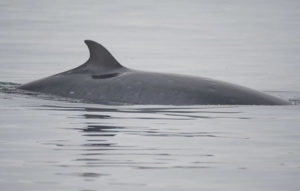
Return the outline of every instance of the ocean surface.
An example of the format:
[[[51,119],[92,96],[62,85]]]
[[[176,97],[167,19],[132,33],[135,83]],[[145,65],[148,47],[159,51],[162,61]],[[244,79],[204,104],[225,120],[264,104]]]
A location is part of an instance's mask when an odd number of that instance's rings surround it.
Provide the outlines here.
[[[194,191],[204,190],[209,191],[225,190],[236,191],[296,191],[300,190],[300,13],[300,1],[296,0],[172,0],[130,0],[126,1],[116,0],[45,0],[41,1],[27,0],[0,0],[0,191],[11,191],[104,191],[151,191],[155,190]],[[292,106],[222,106],[214,105],[174,106],[154,105],[114,106],[82,103],[72,100],[16,90],[17,85],[25,83],[79,66],[88,59],[88,50],[83,41],[87,39],[95,40],[104,45],[122,65],[131,68],[150,71],[183,74],[213,78],[253,88],[290,101]]]

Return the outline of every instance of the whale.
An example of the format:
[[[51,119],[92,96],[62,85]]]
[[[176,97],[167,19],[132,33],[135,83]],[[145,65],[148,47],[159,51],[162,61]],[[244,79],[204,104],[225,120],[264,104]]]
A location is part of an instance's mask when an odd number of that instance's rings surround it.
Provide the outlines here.
[[[272,96],[262,92],[238,85],[208,78],[185,75],[142,71],[128,68],[122,65],[111,55],[109,51],[100,44],[91,40],[84,40],[90,52],[90,58],[83,64],[73,69],[31,82],[21,85],[19,88],[23,90],[32,91],[57,96],[75,99],[83,102],[112,105],[290,105],[288,101]]]

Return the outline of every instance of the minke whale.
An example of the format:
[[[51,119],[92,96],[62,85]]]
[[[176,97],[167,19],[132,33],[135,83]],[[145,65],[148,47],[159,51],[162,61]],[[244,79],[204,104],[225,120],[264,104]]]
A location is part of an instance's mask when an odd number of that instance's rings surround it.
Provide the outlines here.
[[[168,74],[135,70],[123,66],[101,45],[96,42],[87,39],[85,42],[89,49],[90,57],[85,63],[71,70],[48,77],[22,85],[18,88],[25,90],[44,93],[69,98],[73,98],[83,102],[113,105],[186,105],[287,105],[289,102],[255,90],[225,82],[202,77],[195,77],[186,75]]]

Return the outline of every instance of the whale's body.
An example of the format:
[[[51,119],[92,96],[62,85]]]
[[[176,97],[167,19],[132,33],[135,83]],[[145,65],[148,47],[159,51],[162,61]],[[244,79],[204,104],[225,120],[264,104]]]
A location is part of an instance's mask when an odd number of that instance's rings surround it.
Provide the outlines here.
[[[106,104],[133,104],[174,105],[192,105],[203,104],[226,105],[284,105],[289,104],[289,102],[251,89],[236,85],[206,78],[188,76],[184,75],[166,74],[133,70],[122,66],[116,60],[103,46],[87,39],[86,43],[90,51],[90,57],[88,61],[82,65],[74,69],[20,86],[21,90],[22,89],[76,99],[86,102]]]

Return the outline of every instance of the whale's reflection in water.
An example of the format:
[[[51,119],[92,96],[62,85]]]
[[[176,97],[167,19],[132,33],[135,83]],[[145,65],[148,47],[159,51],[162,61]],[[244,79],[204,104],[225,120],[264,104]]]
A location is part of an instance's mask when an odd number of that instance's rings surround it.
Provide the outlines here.
[[[61,168],[61,172],[55,174],[62,176],[78,176],[88,180],[106,177],[119,172],[115,169],[126,168],[139,170],[154,169],[202,169],[213,168],[223,163],[214,158],[215,156],[214,151],[206,148],[201,142],[209,142],[214,141],[218,142],[228,139],[247,139],[247,137],[236,135],[225,131],[221,131],[223,127],[210,129],[210,119],[231,120],[252,119],[239,110],[239,107],[222,106],[180,107],[150,107],[146,108],[134,106],[110,107],[106,106],[100,107],[81,107],[45,105],[35,108],[39,110],[51,110],[61,112],[65,112],[66,117],[72,121],[72,125],[61,129],[76,132],[80,138],[66,140],[65,143],[57,143],[56,141],[45,143],[56,145],[53,149],[60,152],[71,152],[72,158],[64,164],[54,164]],[[64,172],[66,168],[73,169],[68,173]],[[74,168],[80,171],[73,172]]]

